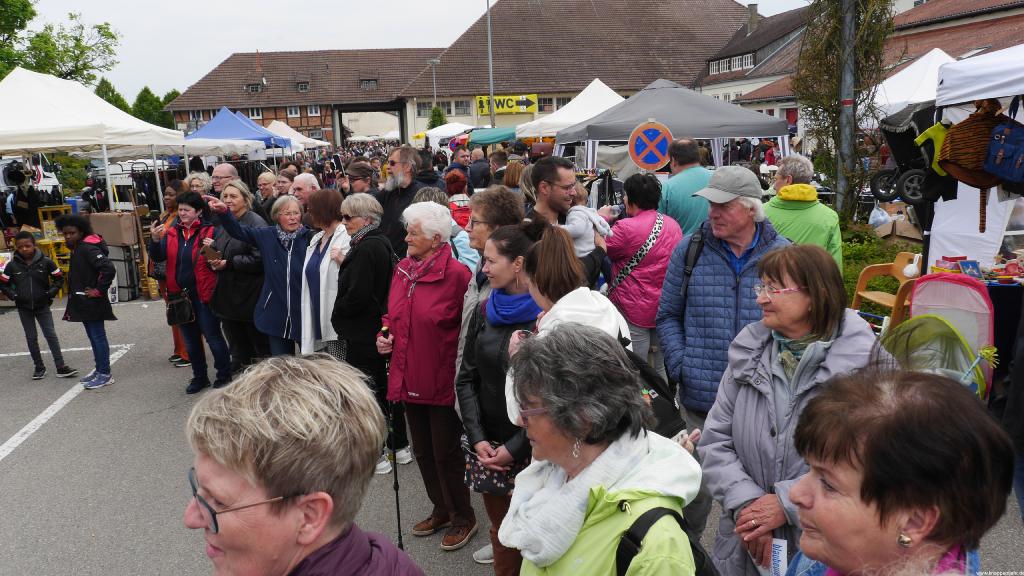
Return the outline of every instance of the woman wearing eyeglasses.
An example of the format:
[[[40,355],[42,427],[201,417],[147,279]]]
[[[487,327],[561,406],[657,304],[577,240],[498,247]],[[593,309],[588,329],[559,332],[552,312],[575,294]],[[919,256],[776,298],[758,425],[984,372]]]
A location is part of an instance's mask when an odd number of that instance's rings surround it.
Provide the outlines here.
[[[773,539],[785,540],[787,561],[797,552],[800,533],[796,506],[789,498],[790,489],[809,468],[796,451],[792,437],[801,411],[831,377],[859,369],[870,363],[876,340],[868,324],[853,311],[846,308],[846,293],[837,262],[822,248],[812,245],[792,245],[767,253],[758,263],[759,283],[753,287],[764,317],[741,331],[729,346],[728,363],[698,447],[708,488],[723,510],[711,557],[721,574],[757,576],[755,564],[768,568],[773,558]]]
[[[190,529],[201,530],[214,574],[243,574],[249,576],[309,576],[333,574],[351,576],[422,576],[423,572],[385,536],[363,531],[354,521],[372,476],[372,469],[387,428],[360,373],[351,367],[321,355],[307,358],[272,358],[249,369],[229,388],[204,396],[191,411],[186,428],[188,440],[196,456],[187,476],[192,495],[184,512],[184,524]]]

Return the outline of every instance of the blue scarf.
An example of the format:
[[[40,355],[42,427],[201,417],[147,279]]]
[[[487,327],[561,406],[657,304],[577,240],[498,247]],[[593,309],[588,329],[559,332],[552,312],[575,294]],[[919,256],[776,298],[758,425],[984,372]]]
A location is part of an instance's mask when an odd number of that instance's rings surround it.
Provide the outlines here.
[[[501,326],[519,324],[536,320],[542,310],[534,301],[528,292],[520,295],[512,295],[500,288],[492,291],[488,299],[486,311],[488,322],[494,326]]]

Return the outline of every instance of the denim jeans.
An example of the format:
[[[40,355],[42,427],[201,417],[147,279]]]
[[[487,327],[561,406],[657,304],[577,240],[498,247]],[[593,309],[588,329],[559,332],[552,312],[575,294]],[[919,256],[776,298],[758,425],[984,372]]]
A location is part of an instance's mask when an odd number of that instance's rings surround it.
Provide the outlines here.
[[[36,328],[37,321],[47,342],[57,368],[63,367],[65,363],[61,351],[59,340],[55,331],[51,312],[49,308],[45,307],[35,310],[18,308],[19,317],[22,324],[31,357],[37,370],[43,369],[44,365],[38,342],[38,334]]]
[[[83,322],[86,333],[90,341],[94,357],[95,367],[97,373],[110,375],[110,350],[105,329],[105,322],[101,320]]]
[[[231,377],[231,362],[228,347],[221,330],[220,322],[208,306],[200,301],[198,297],[190,293],[190,297],[195,317],[194,321],[179,326],[186,343],[194,379],[203,382],[209,382],[206,355],[202,345],[204,336],[213,356],[217,380],[227,382]]]
[[[269,347],[270,354],[272,357],[288,355],[289,356],[295,355],[295,341],[287,338],[283,338],[272,335],[268,335]]]
[[[667,380],[665,361],[655,328],[644,328],[627,321],[628,328],[629,327],[632,350],[663,378]]]

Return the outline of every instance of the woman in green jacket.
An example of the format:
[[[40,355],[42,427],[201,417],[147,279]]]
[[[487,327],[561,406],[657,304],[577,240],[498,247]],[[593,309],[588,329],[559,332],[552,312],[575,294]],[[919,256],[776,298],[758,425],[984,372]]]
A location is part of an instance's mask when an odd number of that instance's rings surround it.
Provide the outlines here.
[[[520,404],[518,424],[525,429],[533,451],[533,463],[518,475],[509,510],[498,531],[502,545],[520,550],[524,559],[521,574],[616,574],[616,553],[622,536],[646,511],[664,507],[669,512],[651,525],[625,573],[629,575],[694,575],[695,569],[689,541],[675,516],[695,497],[700,483],[699,464],[678,444],[646,429],[654,420],[642,394],[640,378],[620,343],[599,329],[569,322],[552,329],[543,339],[527,338],[512,359],[516,400]]]

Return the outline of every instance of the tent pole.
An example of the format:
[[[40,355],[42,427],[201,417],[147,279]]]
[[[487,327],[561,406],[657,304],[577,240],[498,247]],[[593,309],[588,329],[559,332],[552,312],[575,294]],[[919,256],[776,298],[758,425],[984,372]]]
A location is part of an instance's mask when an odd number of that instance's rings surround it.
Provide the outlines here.
[[[116,197],[114,193],[112,181],[109,174],[109,160],[107,146],[104,142],[101,146],[104,165],[104,171],[106,182],[106,186],[108,194],[108,198],[117,201]]]
[[[160,211],[161,215],[165,211],[162,191],[161,189],[159,173],[155,151],[155,145],[151,145],[151,150],[156,187],[155,192],[158,198]]]

